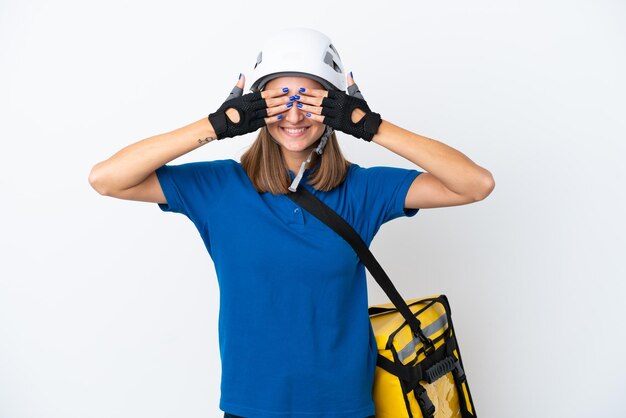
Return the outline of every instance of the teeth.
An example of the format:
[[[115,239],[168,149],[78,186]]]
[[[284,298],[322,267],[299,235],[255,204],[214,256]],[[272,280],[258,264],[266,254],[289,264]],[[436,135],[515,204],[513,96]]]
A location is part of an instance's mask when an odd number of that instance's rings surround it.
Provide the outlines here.
[[[306,129],[307,128],[295,129],[291,129],[283,128],[286,132],[291,133],[300,133],[305,131]]]

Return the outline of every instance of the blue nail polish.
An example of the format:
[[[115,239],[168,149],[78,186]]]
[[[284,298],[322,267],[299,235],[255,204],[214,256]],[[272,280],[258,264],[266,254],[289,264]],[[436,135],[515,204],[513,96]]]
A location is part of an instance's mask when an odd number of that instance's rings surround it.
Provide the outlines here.
[[[241,79],[242,73],[239,73],[239,78],[237,79]]]
[[[301,92],[305,92],[307,90],[303,87],[302,87],[298,90]]]
[[[287,103],[286,106],[287,108],[291,108],[293,106],[293,102],[289,102],[291,103]]]
[[[283,118],[283,115],[279,115],[278,114],[277,119],[279,119],[279,120]]]
[[[288,98],[292,101],[295,100],[295,96],[291,96]]]
[[[283,92],[287,92],[290,90],[286,87],[285,87],[283,88],[282,89]]]
[[[350,76],[353,80],[353,74],[351,70],[350,75]]]
[[[306,113],[307,118],[308,117],[311,117],[311,113]]]
[[[296,100],[299,100],[300,98],[300,96],[298,95],[296,95],[294,96]]]
[[[297,103],[297,107],[302,108],[303,106],[303,104],[301,103]]]

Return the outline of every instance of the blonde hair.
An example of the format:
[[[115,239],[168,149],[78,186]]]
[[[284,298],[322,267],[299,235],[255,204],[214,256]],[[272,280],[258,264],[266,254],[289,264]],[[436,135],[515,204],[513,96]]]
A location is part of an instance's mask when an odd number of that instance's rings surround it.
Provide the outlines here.
[[[271,136],[265,125],[260,131],[258,136],[251,146],[241,157],[241,164],[254,186],[258,192],[270,192],[275,195],[280,194],[287,194],[292,180],[289,176],[288,169],[283,157],[280,147]],[[351,163],[345,159],[340,149],[335,133],[333,132],[328,139],[321,156],[314,152],[311,161],[311,166],[315,166],[319,162],[319,167],[313,171],[310,180],[306,182],[317,190],[329,191],[341,184],[345,179],[349,167]],[[303,178],[303,182],[307,179]]]

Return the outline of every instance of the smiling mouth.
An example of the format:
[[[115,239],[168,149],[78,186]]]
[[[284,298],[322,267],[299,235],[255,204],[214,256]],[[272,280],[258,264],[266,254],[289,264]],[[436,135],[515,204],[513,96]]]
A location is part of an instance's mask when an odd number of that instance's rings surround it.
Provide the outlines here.
[[[287,135],[287,136],[294,137],[299,137],[305,134],[305,132],[311,127],[309,126],[310,127],[305,127],[297,129],[280,127],[281,131]]]

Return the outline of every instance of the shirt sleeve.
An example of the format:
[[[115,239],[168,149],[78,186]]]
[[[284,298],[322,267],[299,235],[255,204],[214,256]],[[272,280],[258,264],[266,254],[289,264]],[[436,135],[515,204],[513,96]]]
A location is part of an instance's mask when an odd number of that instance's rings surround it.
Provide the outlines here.
[[[159,208],[163,211],[184,214],[198,226],[203,225],[214,203],[220,195],[220,179],[224,178],[221,168],[225,161],[214,161],[194,162],[176,165],[163,165],[155,170],[158,179],[167,203],[157,203]]]
[[[363,196],[369,220],[371,237],[373,237],[381,226],[385,223],[402,216],[410,217],[414,216],[418,213],[419,209],[405,209],[404,205],[407,193],[413,182],[422,172],[417,170],[392,167],[377,166],[379,167],[362,168],[362,170],[364,192]]]

